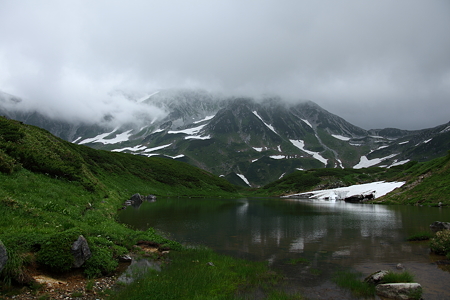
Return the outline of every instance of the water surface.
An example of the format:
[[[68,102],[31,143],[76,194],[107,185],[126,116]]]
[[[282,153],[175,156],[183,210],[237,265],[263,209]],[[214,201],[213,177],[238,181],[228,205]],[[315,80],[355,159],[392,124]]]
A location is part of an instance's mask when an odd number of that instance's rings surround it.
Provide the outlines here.
[[[241,258],[269,262],[272,267],[284,272],[290,285],[297,287],[307,296],[313,299],[349,299],[349,295],[339,291],[330,280],[335,271],[347,268],[361,272],[366,275],[381,269],[394,270],[399,262],[416,276],[416,280],[424,287],[424,299],[450,299],[450,273],[440,269],[434,260],[443,258],[430,255],[427,243],[407,242],[408,237],[418,232],[429,231],[429,225],[435,221],[450,221],[450,209],[408,206],[392,206],[292,199],[267,198],[247,199],[175,199],[160,199],[152,203],[143,203],[140,208],[129,207],[120,214],[120,221],[142,230],[152,227],[167,234],[171,238],[182,243],[207,246],[219,252]],[[292,264],[292,260],[300,258],[309,262]]]

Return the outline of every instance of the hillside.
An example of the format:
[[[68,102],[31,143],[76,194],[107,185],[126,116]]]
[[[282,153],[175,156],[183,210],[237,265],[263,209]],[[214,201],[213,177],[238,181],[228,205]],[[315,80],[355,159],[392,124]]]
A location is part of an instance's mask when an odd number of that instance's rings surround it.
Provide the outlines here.
[[[305,171],[297,171],[262,187],[256,192],[274,195],[287,195],[318,190],[331,189],[353,185],[381,181],[402,181],[406,182],[403,186],[388,194],[373,201],[373,203],[396,204],[425,205],[450,205],[450,150],[446,156],[438,158],[425,162],[418,162],[412,161],[405,164],[387,168],[376,167],[356,169],[313,169]]]
[[[125,201],[135,194],[165,196],[237,196],[236,188],[223,179],[185,163],[163,158],[151,158],[122,153],[113,153],[70,143],[54,136],[45,130],[1,117],[0,119],[0,239],[7,248],[9,259],[0,276],[7,282],[31,283],[29,269],[38,268],[58,273],[70,270],[74,259],[70,254],[71,243],[81,234],[87,239],[93,256],[81,267],[87,277],[94,277],[114,271],[118,264],[118,258],[132,250],[138,240],[150,241],[171,248],[179,248],[179,245],[158,235],[152,230],[141,232],[132,230],[116,222],[115,215]]]

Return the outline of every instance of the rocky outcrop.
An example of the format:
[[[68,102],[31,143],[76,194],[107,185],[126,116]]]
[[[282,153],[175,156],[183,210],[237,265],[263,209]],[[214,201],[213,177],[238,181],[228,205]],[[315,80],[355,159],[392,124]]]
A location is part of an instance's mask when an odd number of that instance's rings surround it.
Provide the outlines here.
[[[71,249],[74,260],[73,266],[74,268],[78,268],[82,266],[88,258],[89,259],[92,255],[86,239],[81,235],[80,235],[78,239],[73,244]]]
[[[364,279],[364,281],[372,284],[376,285],[380,283],[384,277],[385,276],[390,272],[386,270],[381,270],[376,272],[375,272],[370,275]]]
[[[430,225],[430,229],[432,229],[434,231],[446,230],[450,230],[450,222],[446,222],[436,221]]]
[[[387,284],[380,284],[376,286],[376,292],[378,296],[385,298],[397,300],[421,299],[422,289],[421,285],[417,283],[389,283]]]
[[[136,208],[139,208],[143,202],[155,202],[156,200],[156,196],[154,195],[149,195],[145,196],[138,194],[140,193],[135,193],[137,194],[132,195],[130,199],[126,201],[125,202],[122,208],[123,209],[124,209],[128,206],[132,206]]]
[[[8,257],[6,248],[2,242],[0,240],[0,272],[1,272],[6,264]]]

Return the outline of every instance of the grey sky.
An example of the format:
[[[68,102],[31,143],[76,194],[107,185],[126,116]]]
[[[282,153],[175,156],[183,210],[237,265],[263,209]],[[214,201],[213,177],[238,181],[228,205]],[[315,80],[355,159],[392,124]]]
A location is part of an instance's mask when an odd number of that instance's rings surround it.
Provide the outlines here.
[[[25,98],[35,106],[51,110],[53,114],[68,117],[76,113],[93,118],[110,109],[127,112],[139,109],[122,100],[119,90],[138,97],[161,88],[190,87],[236,94],[258,95],[264,93],[277,94],[292,100],[309,99],[352,123],[365,129],[391,127],[414,129],[433,127],[450,121],[450,1],[446,0],[309,1],[241,0],[140,1],[88,0],[73,1],[19,0],[1,0],[0,5],[0,90]]]

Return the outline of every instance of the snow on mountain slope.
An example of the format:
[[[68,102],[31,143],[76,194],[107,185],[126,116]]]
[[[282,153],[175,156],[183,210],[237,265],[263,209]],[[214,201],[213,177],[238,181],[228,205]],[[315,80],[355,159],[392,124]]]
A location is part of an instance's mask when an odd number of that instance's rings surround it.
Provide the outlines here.
[[[363,156],[360,158],[360,162],[354,166],[352,167],[355,169],[367,168],[373,166],[374,166],[390,158],[392,158],[398,155],[399,154],[392,154],[385,157],[379,158],[369,159],[365,156]]]
[[[326,166],[328,162],[328,159],[325,158],[320,155],[320,153],[311,151],[305,149],[305,144],[303,140],[289,140],[292,144],[301,150],[311,155],[317,160],[318,160],[324,164]]]
[[[109,144],[115,144],[123,142],[128,140],[131,135],[132,130],[129,130],[125,132],[118,134],[116,134],[113,138],[107,139],[106,138],[106,137],[111,135],[117,131],[117,128],[113,130],[113,131],[97,135],[96,137],[85,139],[79,142],[78,144],[97,143],[101,143],[106,145]]]
[[[251,112],[262,121],[264,125],[274,132],[274,133],[278,134],[272,125],[268,124],[261,118],[256,111]]]

